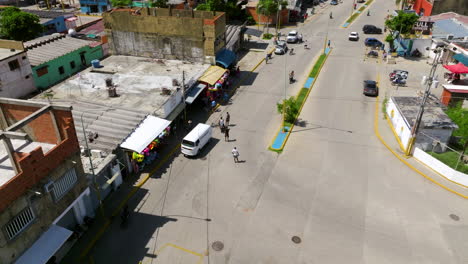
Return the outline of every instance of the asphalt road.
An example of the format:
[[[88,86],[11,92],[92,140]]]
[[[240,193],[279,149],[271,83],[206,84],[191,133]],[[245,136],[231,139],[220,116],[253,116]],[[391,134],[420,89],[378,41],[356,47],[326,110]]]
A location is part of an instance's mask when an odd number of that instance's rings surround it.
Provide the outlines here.
[[[329,9],[299,29],[312,47],[305,51],[301,45],[295,45],[296,55],[275,56],[269,64],[260,66],[248,85],[241,87],[230,105],[211,116],[212,123],[227,111],[231,114],[231,142],[226,142],[216,127],[213,140],[198,159],[188,159],[180,155],[174,158],[159,178],[151,178],[131,202],[135,210],[126,229],[119,228],[117,220],[91,253],[95,263],[180,263],[228,263],[232,264],[261,263],[466,263],[468,259],[466,236],[468,238],[466,201],[431,184],[392,156],[377,139],[373,131],[376,98],[362,96],[362,79],[375,79],[382,66],[376,61],[364,59],[363,35],[359,42],[348,42],[347,33],[360,30],[363,24],[371,23],[382,26],[384,17],[391,4],[380,0],[371,6],[371,16],[362,16],[348,29],[339,28],[350,13],[351,4],[347,2],[331,8],[335,19],[329,20]],[[324,43],[326,34],[331,38],[333,50],[317,81],[300,117],[300,125],[296,126],[282,155],[266,150],[281,122],[281,116],[276,113],[276,102],[298,91]],[[238,146],[242,163],[234,163],[231,154],[232,146]],[[292,85],[286,84],[287,72],[295,70],[298,82]],[[220,251],[213,250],[212,243],[217,241],[224,243]],[[302,238],[298,244],[292,242],[293,235]],[[450,218],[450,214],[458,215],[458,222]]]

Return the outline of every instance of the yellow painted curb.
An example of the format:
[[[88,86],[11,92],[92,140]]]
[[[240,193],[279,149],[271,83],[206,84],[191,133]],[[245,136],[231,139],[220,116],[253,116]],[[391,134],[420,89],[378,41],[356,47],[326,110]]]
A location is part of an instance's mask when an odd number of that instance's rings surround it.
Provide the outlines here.
[[[468,196],[462,194],[438,182],[425,174],[413,166],[394,151],[383,139],[380,134],[378,130],[378,116],[379,96],[378,98],[377,96],[375,105],[374,122],[374,132],[383,145],[397,158],[406,165],[417,173],[419,174],[428,180],[449,191],[463,198],[468,199]]]
[[[392,132],[396,139],[399,145],[401,150],[405,153],[406,153],[406,149],[402,144],[401,140],[399,139],[398,134],[397,134],[393,125],[390,120],[387,116],[387,114],[385,114],[385,118],[390,127]]]

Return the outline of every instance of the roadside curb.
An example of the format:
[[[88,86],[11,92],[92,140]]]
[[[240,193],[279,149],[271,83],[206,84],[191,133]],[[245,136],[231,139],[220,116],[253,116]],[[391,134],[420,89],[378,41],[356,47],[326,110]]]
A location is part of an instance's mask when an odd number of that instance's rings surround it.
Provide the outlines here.
[[[448,191],[453,193],[463,198],[468,199],[468,195],[465,195],[450,188],[437,181],[431,177],[427,175],[409,163],[405,158],[401,156],[392,149],[385,141],[380,134],[378,125],[379,111],[379,96],[378,98],[377,96],[375,105],[374,122],[374,132],[377,137],[380,141],[394,156],[411,169],[428,180],[437,185]],[[439,174],[439,176],[441,176],[445,178],[444,176]]]
[[[282,152],[288,140],[290,135],[301,112],[303,107],[304,106],[313,87],[320,73],[322,68],[325,64],[328,58],[328,57],[332,50],[331,48],[326,48],[323,54],[322,52],[310,71],[309,76],[304,82],[304,83],[296,96],[297,97],[300,93],[303,88],[308,90],[300,107],[297,115],[294,121],[291,125],[291,127],[283,126],[284,124],[281,125],[280,128],[273,139],[272,142],[268,148],[269,150],[280,153]],[[320,59],[320,57],[325,54],[325,57],[319,68],[315,77],[311,77],[310,74]]]

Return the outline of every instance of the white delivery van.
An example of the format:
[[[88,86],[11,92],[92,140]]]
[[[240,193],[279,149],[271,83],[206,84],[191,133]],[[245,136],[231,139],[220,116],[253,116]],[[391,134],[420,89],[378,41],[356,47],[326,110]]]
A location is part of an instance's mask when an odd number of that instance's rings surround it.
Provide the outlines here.
[[[191,156],[196,156],[203,147],[210,141],[212,134],[212,127],[209,125],[200,123],[187,134],[184,138],[181,145],[181,151],[184,155]]]

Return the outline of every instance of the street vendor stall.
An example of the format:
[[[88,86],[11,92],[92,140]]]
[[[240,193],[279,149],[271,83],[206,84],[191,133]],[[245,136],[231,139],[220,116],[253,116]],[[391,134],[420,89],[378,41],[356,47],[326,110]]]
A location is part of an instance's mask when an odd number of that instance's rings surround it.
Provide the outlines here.
[[[198,80],[199,82],[207,84],[208,86],[205,96],[208,97],[210,102],[217,99],[222,94],[222,90],[225,90],[229,88],[229,70],[222,68],[218,66],[211,66]]]
[[[159,157],[160,148],[166,140],[170,132],[170,121],[153,116],[150,115],[146,117],[140,125],[124,141],[120,146],[124,149],[128,150],[134,171],[138,172]]]

